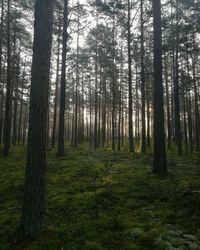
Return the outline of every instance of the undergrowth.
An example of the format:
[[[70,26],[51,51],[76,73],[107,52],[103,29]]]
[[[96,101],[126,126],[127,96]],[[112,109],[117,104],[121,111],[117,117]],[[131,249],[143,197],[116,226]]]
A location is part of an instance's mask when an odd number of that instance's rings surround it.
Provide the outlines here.
[[[172,153],[169,158],[169,174],[164,177],[159,177],[152,174],[151,164],[152,160],[151,155],[131,154],[124,152],[114,152],[103,150],[93,152],[82,146],[77,149],[67,148],[65,157],[57,158],[54,150],[48,150],[48,163],[46,183],[46,215],[44,229],[32,239],[25,240],[20,244],[15,243],[16,237],[16,231],[19,222],[22,203],[25,166],[25,148],[19,147],[14,148],[8,158],[0,157],[0,249],[59,250],[105,250],[110,249],[117,250],[140,249],[200,249],[200,167],[197,157],[186,157],[178,159]]]

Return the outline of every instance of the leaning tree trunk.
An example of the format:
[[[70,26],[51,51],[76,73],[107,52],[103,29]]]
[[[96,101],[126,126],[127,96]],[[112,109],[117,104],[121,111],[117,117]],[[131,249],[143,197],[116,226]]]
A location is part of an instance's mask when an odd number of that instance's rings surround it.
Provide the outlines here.
[[[154,36],[154,150],[153,169],[153,173],[161,175],[166,174],[167,170],[166,151],[165,145],[164,122],[163,96],[162,73],[162,44],[161,21],[161,5],[160,0],[153,0],[153,14]]]
[[[46,161],[46,129],[47,123],[48,101],[49,80],[50,68],[51,45],[52,41],[53,0],[36,0],[35,7],[34,41],[33,46],[33,52],[32,71],[31,82],[30,105],[29,127],[28,138],[27,159],[25,181],[25,189],[22,214],[21,223],[22,233],[29,236],[41,228],[45,211],[45,183]]]

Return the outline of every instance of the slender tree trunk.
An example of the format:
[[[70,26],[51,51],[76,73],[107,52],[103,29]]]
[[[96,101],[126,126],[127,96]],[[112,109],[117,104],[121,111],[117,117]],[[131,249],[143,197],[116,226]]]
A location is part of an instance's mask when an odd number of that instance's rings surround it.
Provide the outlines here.
[[[120,152],[121,148],[121,128],[122,112],[122,87],[123,81],[122,83],[123,71],[123,49],[121,46],[121,53],[120,58],[121,62],[120,69],[120,79],[119,94],[119,112],[118,127],[118,149]]]
[[[62,62],[61,75],[61,79],[60,100],[60,104],[59,121],[59,125],[58,144],[58,148],[57,155],[59,156],[63,156],[64,154],[64,142],[65,138],[64,138],[65,118],[65,106],[66,102],[65,97],[66,99],[66,92],[65,94],[66,88],[66,79],[65,81],[66,73],[66,64],[67,44],[67,39],[68,33],[67,35],[68,17],[68,0],[64,0],[64,7],[63,32],[62,51]]]
[[[142,108],[142,147],[141,149],[142,153],[146,153],[146,129],[145,112],[145,78],[144,61],[144,28],[143,11],[143,0],[141,0],[141,90]]]
[[[189,141],[190,147],[190,152],[192,155],[193,151],[193,133],[192,126],[193,128],[192,115],[192,108],[191,99],[191,95],[190,90],[191,92],[190,86],[190,82],[187,83],[188,87],[188,88],[186,92],[187,92],[187,108],[188,124]],[[188,50],[186,56],[188,57],[186,58],[187,62],[187,71],[188,77],[190,76],[189,59]]]
[[[121,121],[122,119],[121,126],[122,128],[121,129],[122,133],[121,131],[121,144],[123,149],[124,147],[124,104],[123,91],[121,94],[121,111],[122,109],[121,114]]]
[[[84,113],[85,109],[84,94],[85,94],[84,89],[84,77],[83,64],[82,66],[82,75],[81,86],[82,84],[81,88],[82,86],[81,101],[81,142],[84,142],[85,140],[85,122]]]
[[[168,149],[172,148],[171,147],[171,125],[170,110],[169,101],[170,103],[169,98],[169,85],[168,78],[167,63],[167,57],[165,57],[165,77],[166,93],[166,98],[167,114],[167,130],[168,134],[167,132]]]
[[[192,66],[193,74],[193,84],[194,88],[195,108],[195,138],[197,150],[199,150],[200,148],[200,141],[199,143],[200,131],[199,133],[200,129],[199,111],[198,98],[198,94],[196,80],[196,52],[195,39],[195,35],[193,35],[193,51],[194,49],[193,58],[193,62]]]
[[[1,100],[1,104],[0,108],[1,106],[0,111],[0,145],[2,143],[2,139],[3,129],[3,111],[4,97],[4,85],[5,87],[4,81],[2,87]]]
[[[11,29],[11,19],[10,14],[11,0],[7,0],[7,81],[6,92],[5,111],[4,130],[4,147],[3,152],[4,156],[8,156],[10,147],[11,128],[11,124],[12,116],[11,118],[12,108],[12,88],[13,90],[12,84],[11,65],[11,39],[10,35]]]
[[[121,103],[122,93],[121,95],[122,91],[122,86],[121,88],[122,84],[121,82],[119,92],[119,111],[118,126],[118,151],[122,150],[121,149]]]
[[[115,15],[113,12],[113,24],[112,33],[113,53],[113,66],[112,64],[113,69],[111,70],[113,70],[112,75],[113,73],[112,80],[112,149],[114,152],[115,148],[115,118],[116,112],[115,108],[116,104],[115,105],[116,91],[115,92],[116,84],[116,79],[115,60]]]
[[[128,0],[128,36],[128,42],[127,40],[128,46],[128,84],[129,106],[129,127],[128,125],[129,131],[129,150],[130,152],[134,152],[133,132],[133,109],[132,104],[133,106],[132,97],[132,66],[131,49],[131,13],[130,0]]]
[[[19,79],[19,60],[21,59],[18,59],[18,62],[16,76],[14,73],[14,81],[16,86],[15,87],[14,107],[13,122],[12,139],[12,143],[15,147],[16,146],[17,140],[17,121],[18,105],[18,95]]]
[[[106,137],[106,107],[107,103],[106,92],[106,78],[105,73],[106,75],[106,71],[104,68],[103,73],[103,98],[102,113],[102,147],[106,146],[105,145]]]
[[[76,54],[77,52],[76,59],[76,82],[75,99],[75,118],[74,135],[74,147],[76,147],[79,139],[79,135],[78,130],[79,132],[78,125],[78,96],[79,92],[78,94],[79,84],[79,36],[80,38],[79,29],[80,25],[79,20],[79,16],[78,18],[78,24],[77,41],[77,50]],[[80,109],[80,104],[79,107]],[[80,115],[80,112],[79,113]]]
[[[175,113],[174,102],[175,102],[174,99],[174,90],[175,74],[175,69],[174,56],[174,52],[173,50],[172,57],[172,62],[171,77],[172,81],[171,82],[171,129],[172,137],[172,141],[175,142],[175,119],[174,115]]]
[[[5,88],[4,79],[2,80],[2,63],[3,55],[2,57],[3,43],[3,38],[2,40],[4,33],[4,0],[2,0],[1,5],[1,15],[0,32],[0,82],[2,82],[3,82],[1,88],[1,93],[0,110],[0,144],[2,143],[2,139],[3,125],[3,112],[4,96],[4,86]]]
[[[23,147],[26,141],[27,133],[27,127],[28,113],[28,101],[25,105],[25,110],[24,114],[25,112],[24,116],[23,127],[22,142]]]
[[[2,73],[2,61],[3,57],[2,56],[3,44],[4,28],[4,0],[2,0],[1,3],[1,16],[0,31],[0,79],[1,81]]]
[[[150,99],[148,87],[146,85],[146,89],[147,105],[147,146],[150,147],[151,147],[150,132],[150,114],[151,116],[150,111]]]
[[[161,5],[160,0],[153,0],[153,15],[154,37],[154,151],[153,168],[153,172],[156,174],[162,175],[167,173],[167,168],[166,153],[165,145],[164,122],[164,117],[163,100],[163,96],[162,73],[162,44],[161,21]]]
[[[186,92],[184,88],[183,91],[184,92],[182,98],[183,96],[183,112],[184,112],[183,114],[184,118],[183,116],[184,130],[185,146],[185,150],[187,154],[188,152],[188,137],[187,126],[186,111],[186,103],[185,96]]]
[[[56,141],[56,134],[57,120],[58,96],[58,89],[59,79],[60,63],[60,44],[61,28],[61,19],[59,16],[59,22],[57,44],[57,60],[56,77],[56,86],[55,90],[54,107],[53,120],[52,137],[52,141],[51,145],[53,149],[54,148]]]
[[[22,128],[22,120],[23,104],[24,91],[25,79],[25,70],[24,68],[22,79],[22,83],[21,92],[20,101],[19,116],[18,130],[17,137],[17,144],[20,145],[20,142],[22,138],[22,132],[21,134]]]
[[[90,118],[89,130],[90,146],[92,146],[92,96],[91,77],[89,77],[89,87],[90,85],[89,90],[89,118],[90,116],[89,120]]]
[[[139,101],[138,80],[137,74],[138,76],[137,64],[136,66],[136,99],[135,110],[136,110],[135,114],[136,112],[135,117],[135,134],[137,145],[139,148],[140,140],[140,127],[139,124],[140,126],[139,122],[140,124],[139,119],[140,116]]]
[[[94,149],[96,150],[98,146],[97,137],[97,121],[98,109],[97,111],[98,107],[98,89],[97,91],[98,87],[98,64],[97,60],[98,56],[98,34],[96,31],[95,45],[96,49],[94,50],[96,50],[95,57],[95,91],[94,95],[95,93],[94,114]],[[96,26],[98,29],[98,15],[96,15]]]
[[[181,156],[183,155],[182,144],[182,134],[181,127],[180,114],[180,110],[179,91],[179,61],[178,63],[179,55],[179,35],[178,26],[179,28],[178,21],[179,18],[178,13],[178,4],[176,1],[176,36],[175,61],[175,72],[174,91],[174,98],[175,116],[175,131],[176,143],[178,147],[178,155]]]

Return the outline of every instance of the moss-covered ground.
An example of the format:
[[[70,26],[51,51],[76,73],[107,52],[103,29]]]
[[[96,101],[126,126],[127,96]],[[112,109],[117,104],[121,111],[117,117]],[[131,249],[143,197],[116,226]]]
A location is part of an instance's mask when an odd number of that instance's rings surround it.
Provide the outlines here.
[[[20,213],[22,204],[25,163],[25,148],[19,147],[14,148],[8,158],[0,157],[0,249],[59,250],[98,250],[159,249],[200,249],[200,167],[197,155],[178,159],[172,153],[169,157],[169,174],[164,177],[158,177],[151,173],[151,167],[152,159],[151,155],[131,154],[124,152],[118,152],[102,151],[92,152],[83,147],[75,150],[68,147],[65,157],[57,158],[54,150],[48,152],[48,156],[46,204],[46,217],[44,229],[37,235],[20,243],[15,243],[16,232],[20,218]]]

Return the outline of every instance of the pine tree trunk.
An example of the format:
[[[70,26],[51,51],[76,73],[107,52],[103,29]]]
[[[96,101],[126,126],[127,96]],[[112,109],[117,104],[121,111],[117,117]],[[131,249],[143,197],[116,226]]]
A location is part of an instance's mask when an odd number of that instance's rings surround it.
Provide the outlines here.
[[[167,168],[166,153],[165,145],[164,122],[164,117],[163,100],[163,96],[162,73],[162,44],[161,21],[161,5],[160,0],[153,0],[153,15],[154,37],[154,151],[153,168],[153,172],[156,174],[162,175],[167,173]]]
[[[21,130],[22,132],[22,119],[23,105],[24,89],[25,74],[25,70],[24,68],[22,80],[21,94],[20,101],[19,116],[18,131],[17,139],[17,143],[19,146],[22,138]]]
[[[188,131],[189,137],[190,151],[191,155],[193,152],[193,132],[192,127],[193,129],[192,113],[191,95],[190,92],[191,91],[190,86],[190,82],[186,83],[188,84],[187,93],[187,108],[188,124]],[[189,77],[190,74],[189,61],[189,57],[188,52],[187,50],[187,56],[186,54],[187,58],[187,73]]]
[[[142,108],[142,147],[141,149],[142,153],[146,153],[146,129],[145,112],[145,78],[144,61],[144,28],[143,11],[143,0],[141,0],[141,90]]]
[[[114,152],[115,148],[115,112],[116,114],[115,107],[116,103],[115,105],[116,91],[115,92],[116,85],[116,78],[115,73],[116,75],[115,64],[115,15],[113,12],[113,22],[112,33],[113,53],[113,57],[112,74],[113,74],[112,77],[112,149]]]
[[[4,0],[2,0],[1,5],[1,16],[0,31],[0,80],[1,82],[2,72],[2,57],[3,59],[2,54],[3,44],[4,28]]]
[[[4,97],[4,87],[5,85],[3,81],[3,83],[1,93],[1,103],[0,108],[1,106],[0,111],[0,144],[2,144],[2,140],[3,130],[3,111]]]
[[[176,143],[178,147],[178,155],[181,156],[183,155],[182,144],[182,134],[181,127],[180,114],[180,110],[179,91],[179,61],[178,63],[179,55],[179,37],[178,24],[179,20],[178,9],[178,4],[176,1],[176,39],[175,58],[175,72],[174,91],[174,98],[175,116],[175,133]]]
[[[25,143],[27,138],[26,139],[27,135],[27,127],[28,113],[28,101],[25,105],[25,110],[24,114],[25,112],[24,116],[23,127],[22,142],[23,147]]]
[[[53,122],[52,135],[52,139],[51,144],[52,148],[54,148],[56,141],[56,134],[57,120],[58,96],[58,90],[59,78],[60,62],[60,43],[61,27],[61,19],[59,16],[59,22],[57,44],[57,58],[56,78],[56,86],[55,90],[54,105]]]
[[[131,19],[130,0],[128,0],[128,36],[128,41],[127,39],[128,47],[128,86],[129,104],[129,126],[128,124],[129,132],[129,150],[130,152],[134,152],[133,132],[133,109],[132,104],[133,106],[132,97],[132,66],[131,49],[131,30],[130,32],[131,26]]]
[[[4,156],[8,156],[10,147],[11,128],[12,112],[12,95],[13,89],[12,84],[11,65],[11,33],[10,35],[11,30],[10,23],[11,23],[10,10],[11,0],[7,0],[7,80],[6,91],[5,110],[4,130],[4,147],[3,152]]]
[[[169,98],[169,85],[168,78],[167,63],[167,57],[165,57],[165,77],[166,93],[166,98],[167,114],[167,130],[168,134],[167,132],[168,149],[172,148],[171,147],[171,122],[170,113]]]
[[[29,125],[26,169],[25,182],[25,187],[21,223],[21,227],[24,235],[31,235],[41,229],[45,212],[45,183],[46,161],[46,131],[47,123],[48,101],[49,79],[52,36],[53,10],[53,0],[36,0],[35,7],[35,16],[34,33],[33,52],[32,69],[31,82],[30,105]]]
[[[65,118],[65,106],[66,102],[65,97],[66,99],[66,92],[65,94],[66,88],[66,79],[65,81],[66,73],[66,64],[67,44],[67,39],[68,33],[67,35],[68,17],[68,0],[64,0],[64,8],[63,31],[62,50],[62,61],[61,76],[61,80],[60,99],[60,104],[59,123],[58,143],[58,148],[57,155],[59,156],[63,156],[65,152],[64,151],[64,142],[65,138],[64,138]]]
[[[196,77],[196,52],[195,39],[195,35],[193,35],[193,51],[194,49],[193,60],[192,66],[193,74],[193,79],[194,93],[195,101],[194,99],[195,105],[195,135],[196,147],[199,152],[200,146],[200,141],[199,143],[200,137],[200,131],[199,133],[200,127],[199,113],[198,96],[197,88]]]
[[[20,61],[20,58],[18,58],[18,62],[16,70],[16,72],[13,77],[15,84],[15,89],[14,106],[13,122],[12,139],[12,143],[15,147],[17,143],[17,124],[18,108],[18,95],[19,79],[19,70],[20,64],[19,66]]]
[[[95,96],[94,111],[94,117],[95,115],[94,120],[94,149],[96,150],[98,146],[98,144],[97,139],[98,141],[97,134],[97,122],[98,116],[97,118],[98,112],[98,82],[98,64],[97,60],[98,54],[98,39],[97,34],[96,32],[95,45],[96,49],[94,50],[96,50],[95,57],[95,94],[94,92]],[[96,19],[97,24],[96,24],[98,28],[98,16],[96,17],[97,21]]]
[[[78,126],[81,124],[79,123],[78,122],[78,109],[79,107],[80,109],[80,104],[78,108],[78,99],[79,92],[78,94],[79,84],[79,36],[80,38],[79,29],[79,25],[80,27],[79,21],[79,17],[78,19],[78,25],[77,42],[77,49],[76,54],[77,52],[76,59],[76,82],[75,99],[75,117],[74,134],[74,147],[76,147],[79,139],[79,133],[78,133],[79,131]],[[79,113],[80,115],[80,112]]]

